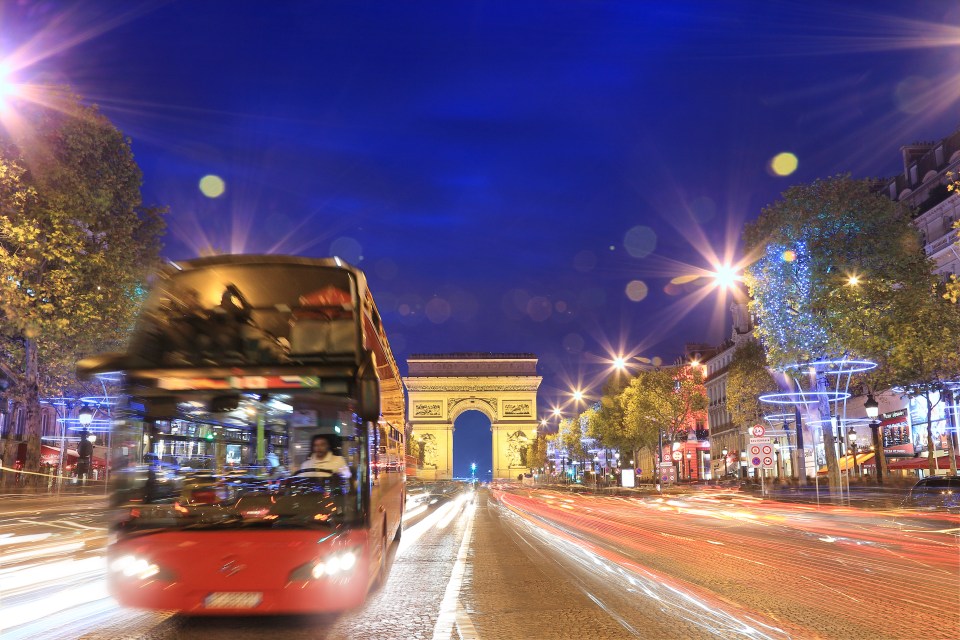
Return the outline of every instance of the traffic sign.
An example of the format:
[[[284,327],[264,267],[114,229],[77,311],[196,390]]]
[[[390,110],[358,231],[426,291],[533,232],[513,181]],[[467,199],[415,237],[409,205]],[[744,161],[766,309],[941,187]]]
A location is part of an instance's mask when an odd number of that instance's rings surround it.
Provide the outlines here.
[[[763,437],[765,433],[765,429],[763,425],[758,424],[750,428],[749,431],[750,435],[756,438]]]
[[[677,479],[677,474],[676,467],[671,463],[667,463],[670,467],[666,467],[662,463],[659,472],[661,482],[666,483],[674,483]]]

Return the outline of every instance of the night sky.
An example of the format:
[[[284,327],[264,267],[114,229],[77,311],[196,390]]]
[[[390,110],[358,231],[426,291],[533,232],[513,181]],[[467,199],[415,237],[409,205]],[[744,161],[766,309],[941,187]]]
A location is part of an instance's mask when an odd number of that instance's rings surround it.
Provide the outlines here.
[[[165,256],[181,260],[209,250],[337,255],[366,270],[396,356],[450,351],[533,352],[541,358],[541,413],[568,400],[571,387],[596,385],[616,351],[673,361],[687,342],[720,342],[728,335],[728,302],[702,280],[681,285],[669,281],[738,260],[739,228],[789,185],[847,171],[857,176],[888,176],[900,171],[900,145],[942,137],[956,128],[960,87],[960,3],[943,1],[839,2],[656,2],[492,1],[387,2],[29,2],[4,2],[0,11],[0,47],[19,82],[64,82],[98,106],[130,137],[144,176],[144,201],[171,207]],[[800,167],[789,177],[775,176],[769,161],[781,151],[796,154]],[[198,187],[202,176],[221,176],[226,192],[210,199]],[[457,474],[468,475],[469,454],[457,454]],[[489,448],[489,431],[473,428],[484,446]]]

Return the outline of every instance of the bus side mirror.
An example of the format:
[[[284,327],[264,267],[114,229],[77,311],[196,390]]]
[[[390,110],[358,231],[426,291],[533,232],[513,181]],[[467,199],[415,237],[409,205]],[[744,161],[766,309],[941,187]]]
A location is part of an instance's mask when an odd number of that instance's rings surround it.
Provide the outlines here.
[[[361,365],[357,375],[357,413],[364,422],[376,422],[380,419],[381,410],[379,380],[377,376],[374,354],[370,352]]]

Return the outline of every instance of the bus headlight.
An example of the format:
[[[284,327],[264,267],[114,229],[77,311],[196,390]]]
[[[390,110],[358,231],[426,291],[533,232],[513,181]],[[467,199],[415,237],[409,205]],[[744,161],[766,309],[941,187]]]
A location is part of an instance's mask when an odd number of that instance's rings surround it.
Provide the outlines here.
[[[335,577],[349,574],[355,567],[360,553],[354,548],[334,553],[321,560],[300,567],[293,572],[290,579],[294,581],[317,580],[327,577]]]
[[[109,566],[111,572],[121,574],[128,578],[136,578],[140,580],[145,580],[156,577],[157,579],[168,580],[173,580],[173,576],[168,572],[163,570],[157,565],[144,558],[133,555],[124,555],[112,561]]]

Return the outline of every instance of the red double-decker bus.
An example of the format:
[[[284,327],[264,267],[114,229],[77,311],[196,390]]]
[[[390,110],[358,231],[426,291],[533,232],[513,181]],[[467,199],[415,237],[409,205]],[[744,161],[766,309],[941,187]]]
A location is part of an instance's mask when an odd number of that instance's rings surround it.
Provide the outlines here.
[[[322,612],[361,605],[371,587],[386,577],[389,544],[401,535],[404,503],[404,395],[402,383],[363,273],[338,260],[271,256],[221,256],[178,263],[163,270],[148,297],[126,352],[88,358],[77,366],[82,376],[118,371],[124,374],[126,404],[111,433],[112,517],[108,564],[110,593],[123,605],[204,614]]]

